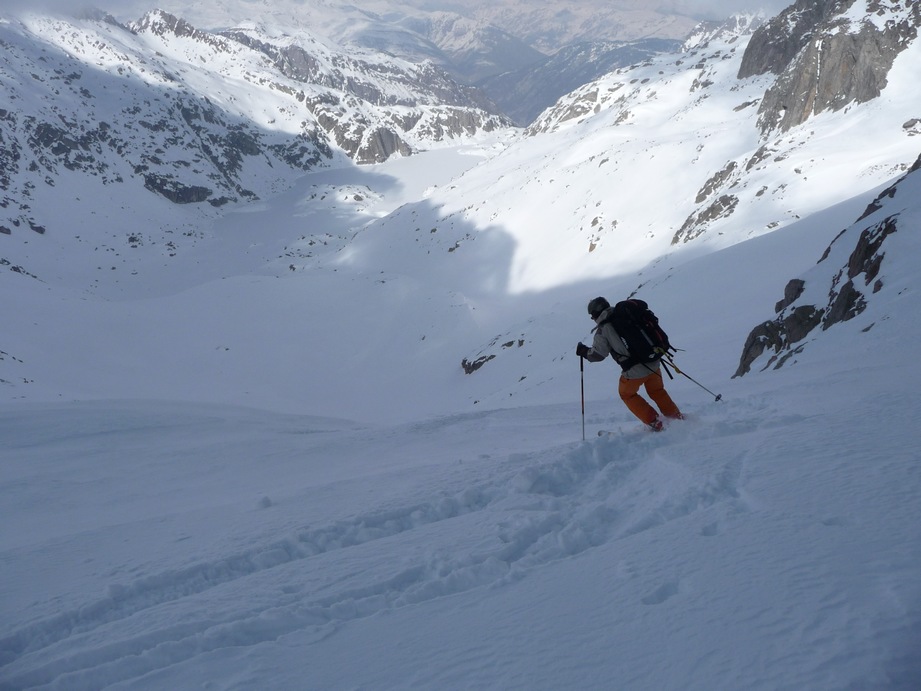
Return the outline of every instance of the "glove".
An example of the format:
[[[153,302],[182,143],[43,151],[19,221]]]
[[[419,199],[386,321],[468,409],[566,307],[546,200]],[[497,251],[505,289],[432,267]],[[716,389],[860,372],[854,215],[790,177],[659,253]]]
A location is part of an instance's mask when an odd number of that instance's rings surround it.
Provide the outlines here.
[[[578,357],[586,357],[590,351],[589,347],[580,342],[577,346],[576,353]]]

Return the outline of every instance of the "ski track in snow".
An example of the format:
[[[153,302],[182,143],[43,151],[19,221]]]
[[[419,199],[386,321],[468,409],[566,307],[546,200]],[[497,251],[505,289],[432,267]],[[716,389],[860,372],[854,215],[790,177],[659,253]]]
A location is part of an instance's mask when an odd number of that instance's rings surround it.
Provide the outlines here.
[[[715,432],[690,421],[659,435],[635,429],[548,452],[512,455],[481,484],[391,509],[379,509],[186,568],[150,574],[125,585],[111,585],[106,597],[67,612],[29,624],[0,641],[4,669],[0,674],[2,689],[41,688],[90,689],[129,680],[222,648],[258,645],[298,631],[314,632],[317,640],[333,634],[340,623],[478,588],[498,587],[548,563],[577,555],[613,540],[627,539],[723,501],[735,512],[747,510],[740,483],[746,451],[715,469],[690,468],[675,457],[682,439]],[[466,520],[471,544],[448,544],[438,538],[439,523]],[[418,533],[418,562],[394,566],[388,541],[412,541]],[[671,580],[651,589],[641,602],[657,606],[679,592],[679,584]],[[759,422],[738,420],[718,426],[720,436],[732,436],[758,428]],[[452,541],[459,531],[452,529],[444,532]]]

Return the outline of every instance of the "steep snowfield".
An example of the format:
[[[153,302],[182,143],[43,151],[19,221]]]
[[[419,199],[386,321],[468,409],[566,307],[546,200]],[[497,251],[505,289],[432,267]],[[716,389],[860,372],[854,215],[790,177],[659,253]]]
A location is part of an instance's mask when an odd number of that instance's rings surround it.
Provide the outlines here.
[[[149,193],[117,200],[117,215],[93,186],[72,189],[92,210],[73,217],[74,236],[0,235],[0,516],[0,689],[694,689],[916,689],[921,687],[921,493],[917,280],[920,173],[911,173],[875,214],[857,223],[870,202],[919,158],[914,128],[902,126],[921,111],[913,74],[920,59],[917,44],[899,57],[882,98],[761,142],[754,130],[754,105],[735,111],[765,85],[731,81],[743,45],[711,43],[683,65],[649,64],[599,83],[596,115],[546,114],[546,131],[526,137],[517,132],[374,166],[315,171],[278,196],[215,213],[179,212]],[[684,375],[666,384],[688,417],[656,435],[643,429],[615,397],[616,372],[611,362],[587,366],[581,379],[574,344],[590,337],[585,302],[599,293],[613,299],[634,293],[651,303],[677,346]],[[730,380],[749,329],[774,315],[788,278],[805,277],[808,297],[822,301],[864,227],[898,213],[898,230],[886,238],[877,291],[867,287],[865,312],[808,337],[788,364]],[[671,243],[707,180],[737,160],[735,213],[702,224],[691,242]],[[195,236],[171,257],[151,238],[135,247],[115,241],[125,231],[97,219],[136,215],[139,232],[164,209]],[[36,190],[35,202],[54,207],[54,188]],[[478,371],[465,375],[460,361],[490,357]],[[845,228],[825,262],[816,262]]]
[[[658,436],[642,429],[609,397],[588,400],[589,440],[581,443],[576,386],[570,403],[445,416],[399,426],[360,428],[353,423],[211,405],[121,401],[7,406],[0,420],[4,449],[2,496],[8,517],[2,540],[2,688],[222,688],[337,689],[360,688],[644,689],[917,688],[921,560],[919,535],[916,365],[894,348],[867,359],[867,337],[855,325],[831,347],[816,346],[790,370],[721,387],[725,399],[714,404],[681,379],[669,386],[690,416]],[[919,337],[916,320],[874,327],[873,348],[895,337]],[[598,427],[615,431],[611,437],[593,437]],[[612,384],[608,369],[590,375]]]

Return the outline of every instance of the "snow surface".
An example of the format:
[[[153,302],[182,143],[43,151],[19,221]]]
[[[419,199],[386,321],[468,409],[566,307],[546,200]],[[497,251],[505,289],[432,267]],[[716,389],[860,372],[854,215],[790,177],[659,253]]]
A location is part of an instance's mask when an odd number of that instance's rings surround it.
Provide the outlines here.
[[[751,199],[711,237],[676,249],[641,227],[633,258],[618,264],[616,238],[580,260],[563,238],[583,222],[571,209],[611,204],[591,152],[618,148],[622,179],[645,178],[646,195],[619,197],[609,216],[666,228],[686,214],[703,178],[757,145],[749,111],[730,124],[725,111],[765,86],[749,83],[698,102],[685,132],[672,118],[683,76],[666,76],[624,136],[615,107],[547,134],[521,139],[518,133],[365,168],[316,171],[277,197],[200,222],[201,241],[169,261],[142,248],[125,269],[101,271],[89,246],[62,242],[56,254],[0,237],[39,279],[2,270],[0,366],[0,689],[792,689],[921,689],[921,409],[916,235],[899,230],[882,265],[884,286],[861,315],[815,336],[786,367],[730,379],[748,331],[772,313],[788,279],[806,274],[820,296],[840,265],[815,264],[826,247],[919,152],[901,126],[918,107],[915,46],[899,60],[881,99],[841,114],[825,114],[773,143],[781,162],[753,174]],[[610,363],[585,366],[585,440],[575,342],[588,339],[587,299],[628,295],[639,285],[680,347],[679,364],[722,401],[681,375],[666,385],[689,418],[650,434],[615,400],[616,373]],[[459,362],[492,337],[514,344],[472,376],[464,375]],[[703,122],[737,133],[706,149]],[[697,177],[662,172],[689,170],[689,156],[704,157]],[[905,211],[899,228],[918,228],[921,212]]]
[[[691,417],[656,435],[639,428],[611,399],[588,401],[588,441],[580,441],[578,402],[445,416],[397,426],[373,426],[215,405],[123,401],[21,405],[3,410],[3,583],[3,688],[205,688],[350,689],[354,688],[917,689],[921,547],[918,531],[917,371],[888,360],[856,366],[835,349],[774,377],[731,386],[720,403],[706,403],[691,386],[677,382],[670,386]],[[602,439],[592,436],[601,427],[615,433]]]

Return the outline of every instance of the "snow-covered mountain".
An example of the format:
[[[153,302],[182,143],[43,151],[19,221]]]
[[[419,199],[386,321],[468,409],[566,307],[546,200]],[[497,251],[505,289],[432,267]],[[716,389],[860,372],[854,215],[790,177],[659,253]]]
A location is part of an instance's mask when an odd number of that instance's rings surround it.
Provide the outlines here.
[[[472,81],[518,69],[574,44],[610,41],[627,42],[652,37],[681,40],[691,31],[698,21],[677,12],[654,9],[644,0],[624,0],[615,4],[538,0],[471,1],[449,4],[427,0],[366,0],[359,5],[339,0],[314,0],[308,4],[295,0],[277,0],[260,8],[260,16],[267,22],[315,32],[341,44],[384,52],[413,60],[430,59],[452,74]],[[198,26],[213,28],[232,26],[252,19],[250,3],[233,0],[217,0],[191,5],[180,0],[163,0],[157,6]],[[125,0],[117,4],[120,11],[141,13],[144,3]]]
[[[176,203],[207,202],[213,205],[265,196],[289,185],[294,176],[334,160],[334,150],[362,163],[384,160],[395,152],[403,154],[509,125],[505,119],[481,109],[476,96],[427,62],[419,65],[379,54],[344,52],[305,32],[294,36],[252,26],[212,33],[198,30],[179,18],[157,11],[126,27],[105,16],[80,20],[50,19],[34,16],[2,23],[5,106],[3,110],[4,168],[9,196],[20,203],[20,218],[11,218],[3,225],[45,227],[39,207],[27,213],[21,206],[36,185],[53,184],[62,171],[95,177],[106,186],[142,181],[144,186]]]
[[[572,89],[615,68],[637,62],[653,52],[669,50],[688,35],[698,22],[687,16],[650,7],[647,3],[634,0],[612,6],[581,2],[471,2],[445,7],[425,0],[374,0],[358,6],[333,0],[320,0],[306,4],[281,0],[264,9],[264,20],[325,36],[338,44],[394,55],[416,63],[429,60],[463,84],[474,85],[519,124],[526,125],[542,110]],[[234,26],[249,19],[247,5],[231,2],[210,2],[189,7],[187,3],[167,2],[159,5],[199,26],[216,27]]]

